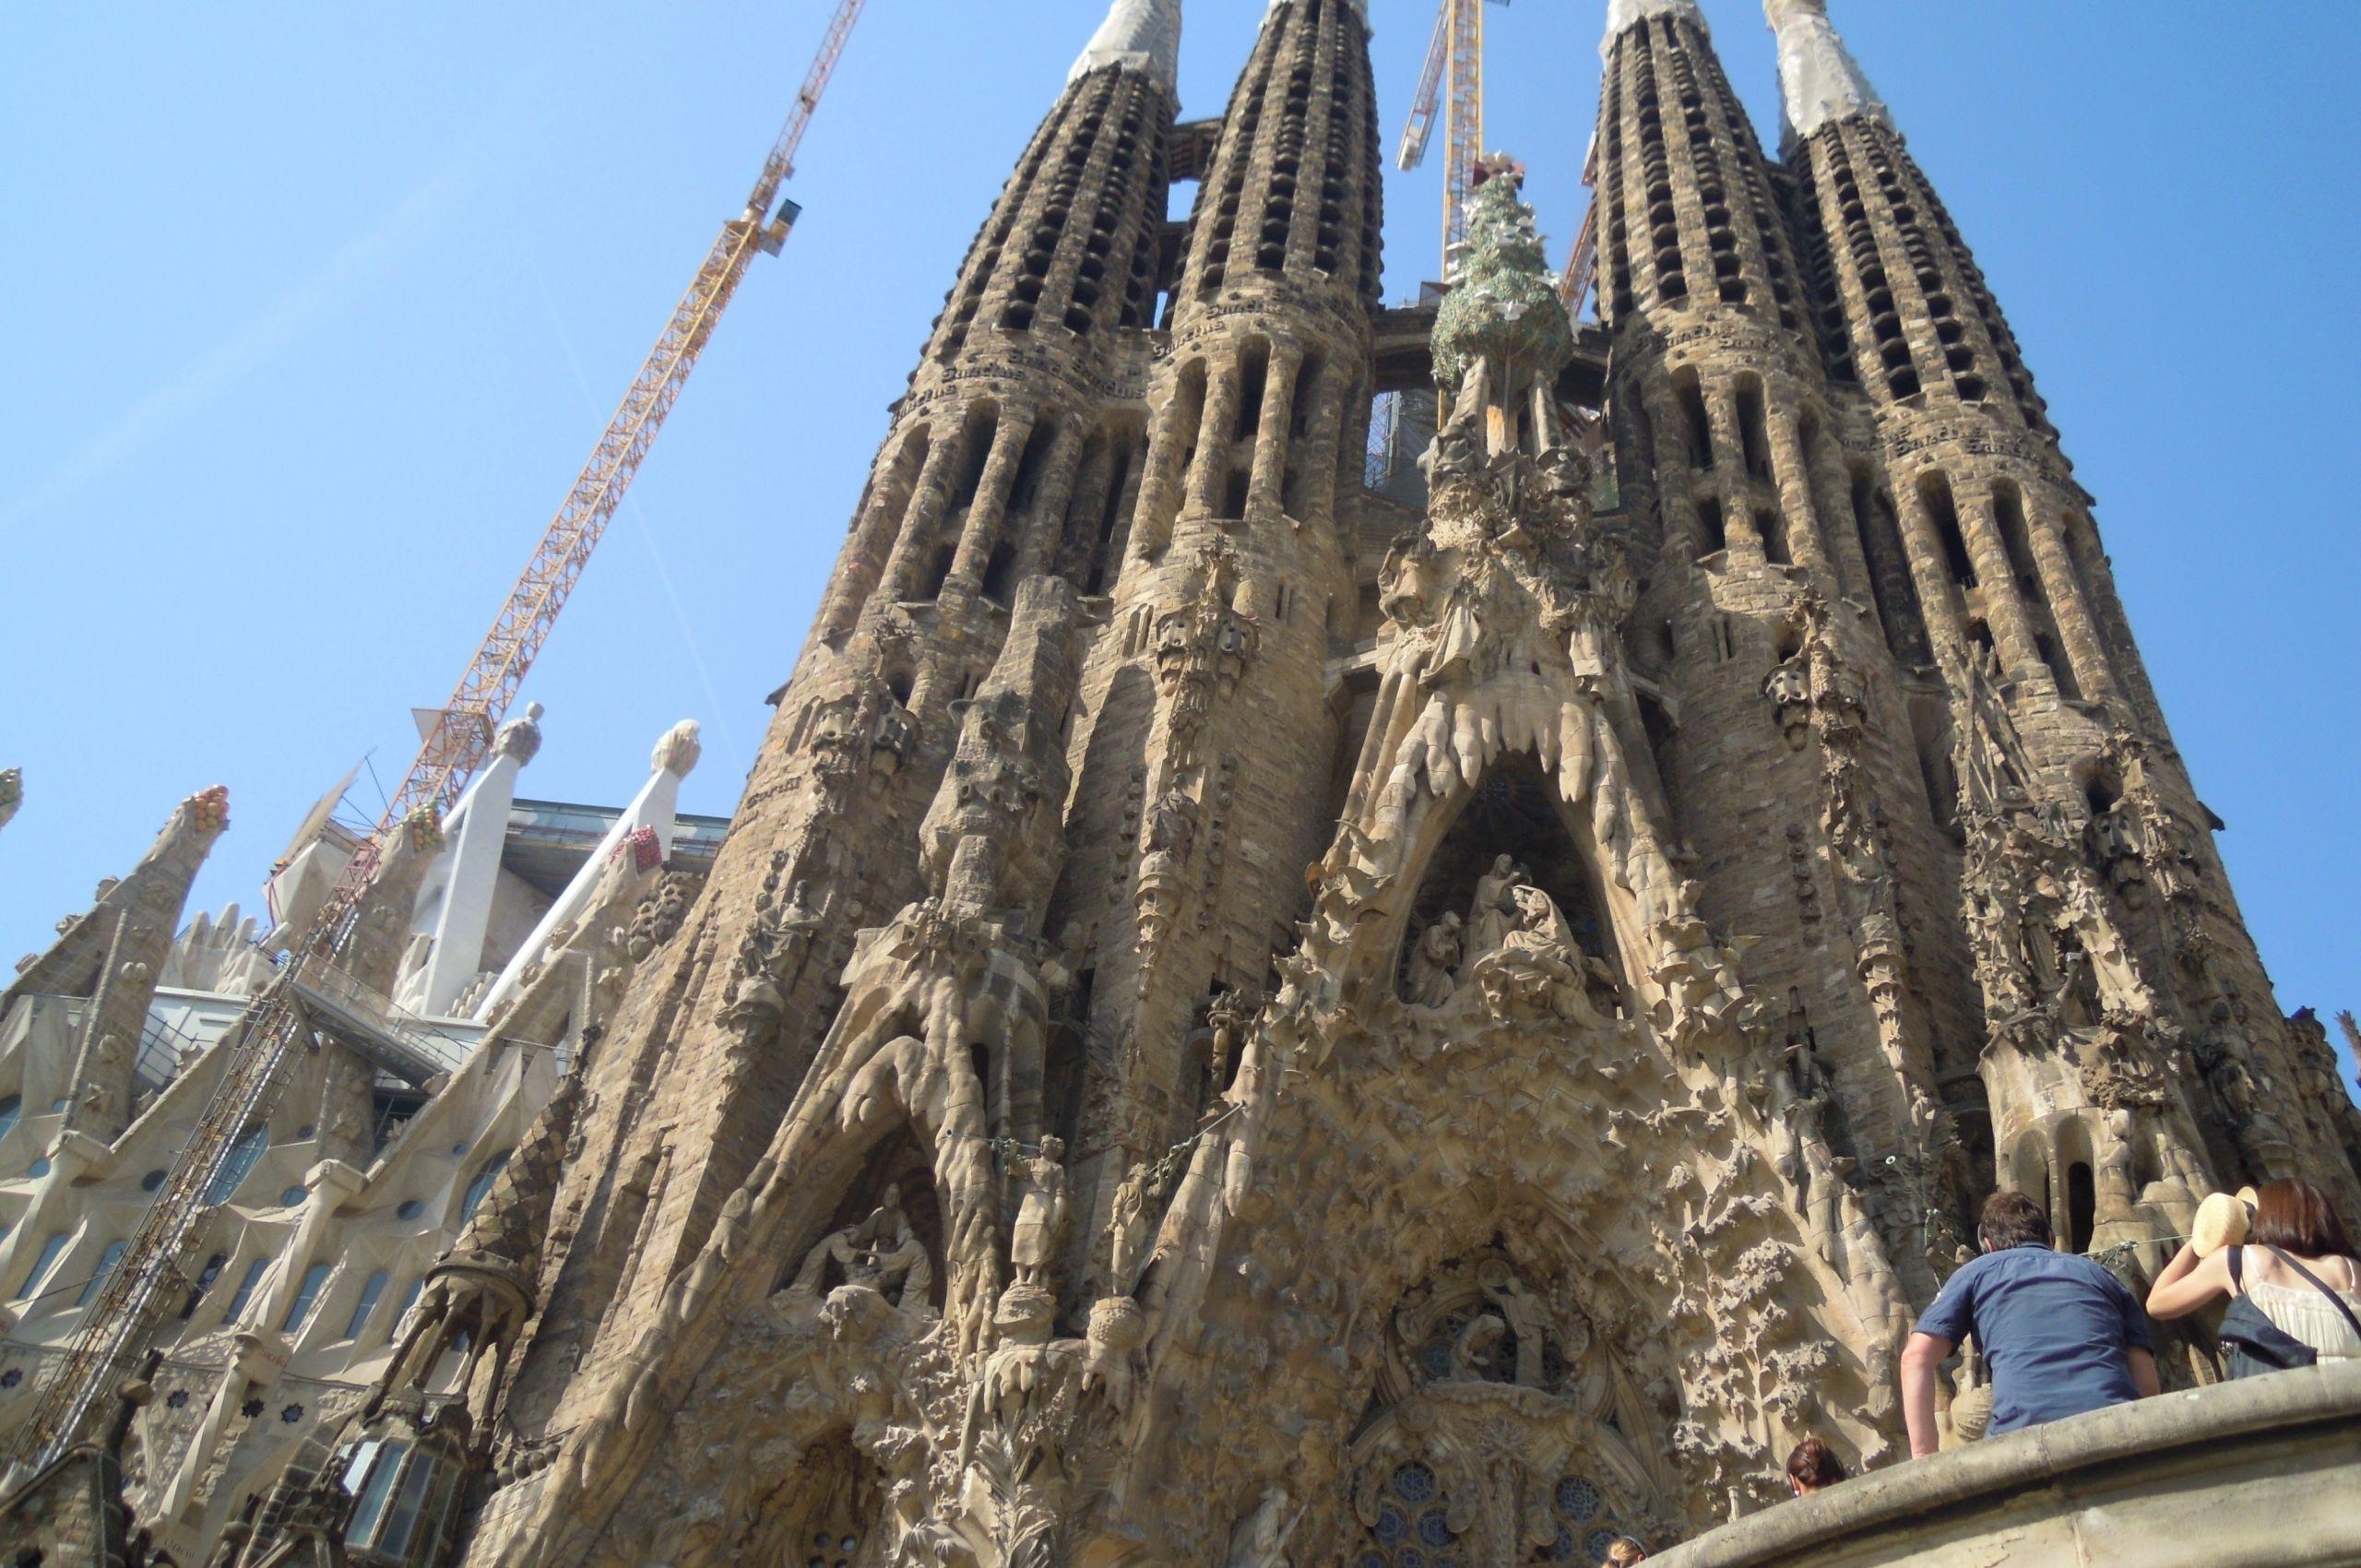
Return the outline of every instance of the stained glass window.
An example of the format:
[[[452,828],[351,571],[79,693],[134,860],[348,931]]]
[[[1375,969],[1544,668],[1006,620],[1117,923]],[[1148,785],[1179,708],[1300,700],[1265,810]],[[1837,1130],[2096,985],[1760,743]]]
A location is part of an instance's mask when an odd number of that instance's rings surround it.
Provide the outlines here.
[[[1414,1459],[1396,1467],[1381,1493],[1376,1522],[1370,1529],[1366,1546],[1354,1561],[1354,1568],[1465,1568],[1456,1548],[1456,1535],[1450,1522],[1448,1499],[1432,1467]]]

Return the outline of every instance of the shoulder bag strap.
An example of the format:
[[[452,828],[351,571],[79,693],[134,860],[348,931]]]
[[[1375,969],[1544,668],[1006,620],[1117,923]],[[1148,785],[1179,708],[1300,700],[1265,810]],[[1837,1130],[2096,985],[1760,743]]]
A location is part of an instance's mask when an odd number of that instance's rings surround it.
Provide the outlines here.
[[[2234,1245],[2226,1249],[2226,1265],[2234,1296],[2242,1296],[2244,1292],[2242,1274],[2242,1247]]]
[[[2308,1269],[2275,1246],[2269,1249],[2276,1259],[2315,1288],[2334,1305],[2355,1330],[2356,1336],[2361,1336],[2361,1316],[2357,1316],[2351,1306],[2334,1290]]]

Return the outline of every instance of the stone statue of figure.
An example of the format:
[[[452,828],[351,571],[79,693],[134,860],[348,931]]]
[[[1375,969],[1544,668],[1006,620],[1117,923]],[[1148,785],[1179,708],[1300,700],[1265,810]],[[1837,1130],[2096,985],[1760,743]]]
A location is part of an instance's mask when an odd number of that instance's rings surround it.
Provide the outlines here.
[[[1110,1292],[1120,1295],[1128,1294],[1137,1281],[1139,1270],[1145,1261],[1151,1232],[1151,1217],[1148,1211],[1149,1163],[1137,1160],[1130,1168],[1113,1197],[1110,1218]]]
[[[898,1183],[888,1183],[878,1206],[867,1218],[825,1237],[806,1256],[789,1288],[801,1293],[820,1294],[828,1264],[835,1263],[849,1283],[872,1283],[876,1274],[874,1254],[883,1241],[889,1251],[896,1251],[901,1238],[909,1238],[912,1245],[917,1245],[901,1206]]]
[[[1515,1383],[1527,1387],[1542,1387],[1544,1354],[1548,1337],[1549,1309],[1506,1265],[1492,1259],[1479,1270],[1479,1284],[1515,1339]]]
[[[1069,1192],[1062,1159],[1064,1146],[1059,1136],[1044,1136],[1038,1153],[1021,1165],[1027,1182],[1014,1228],[1011,1256],[1015,1284],[1047,1289],[1046,1276],[1056,1264],[1069,1219]]]
[[[1518,911],[1512,894],[1526,878],[1509,854],[1497,855],[1490,870],[1478,879],[1466,924],[1465,954],[1470,963],[1499,949],[1518,922]]]
[[[865,1280],[902,1309],[924,1312],[931,1308],[932,1262],[899,1209],[896,1210],[897,1228],[890,1237],[882,1236],[873,1241],[860,1269]]]
[[[1456,969],[1461,958],[1463,921],[1455,912],[1447,912],[1425,929],[1413,949],[1408,965],[1408,999],[1412,1004],[1434,1008],[1447,1004],[1456,989]]]
[[[1283,1487],[1275,1485],[1263,1492],[1254,1510],[1238,1524],[1233,1531],[1227,1568],[1287,1568],[1287,1559],[1283,1555],[1286,1545],[1304,1510],[1299,1507],[1292,1517],[1287,1516],[1288,1491]]]
[[[1571,965],[1579,961],[1580,949],[1571,927],[1556,903],[1546,892],[1527,883],[1512,887],[1510,897],[1517,917],[1515,926],[1507,933],[1501,945],[1548,956]]]

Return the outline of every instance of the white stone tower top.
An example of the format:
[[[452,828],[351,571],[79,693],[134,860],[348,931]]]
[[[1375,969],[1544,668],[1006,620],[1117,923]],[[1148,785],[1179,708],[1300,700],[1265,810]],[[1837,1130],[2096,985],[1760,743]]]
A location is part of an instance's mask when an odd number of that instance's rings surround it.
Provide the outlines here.
[[[1872,118],[1892,128],[1890,113],[1829,21],[1826,0],[1765,0],[1766,18],[1776,36],[1784,116],[1790,135],[1806,138],[1826,124],[1857,115]]]
[[[1609,0],[1606,30],[1600,46],[1603,58],[1610,56],[1615,41],[1626,30],[1644,19],[1662,15],[1684,16],[1703,30],[1711,32],[1696,0]]]
[[[1141,72],[1170,92],[1175,89],[1182,11],[1181,0],[1112,0],[1109,16],[1079,56],[1070,75],[1070,81],[1106,66],[1115,65]]]

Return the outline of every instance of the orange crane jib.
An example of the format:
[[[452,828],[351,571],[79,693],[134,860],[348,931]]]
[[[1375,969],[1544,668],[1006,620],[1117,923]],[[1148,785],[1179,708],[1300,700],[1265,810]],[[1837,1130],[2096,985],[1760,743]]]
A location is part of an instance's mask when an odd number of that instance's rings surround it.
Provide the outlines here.
[[[102,1399],[136,1365],[158,1303],[185,1285],[182,1265],[220,1194],[213,1190],[242,1132],[269,1114],[289,1053],[311,1034],[294,981],[309,968],[331,965],[349,939],[362,894],[397,831],[415,816],[447,811],[486,755],[498,727],[756,252],[777,253],[797,215],[793,202],[772,208],[865,0],[839,0],[782,130],[766,156],[743,211],[726,221],[423,742],[371,839],[354,858],[290,965],[255,997],[219,1047],[230,1053],[221,1081],[64,1355],[50,1363],[8,1458],[34,1470],[56,1459],[75,1442]]]

